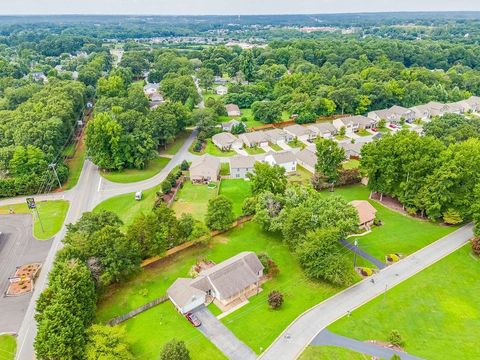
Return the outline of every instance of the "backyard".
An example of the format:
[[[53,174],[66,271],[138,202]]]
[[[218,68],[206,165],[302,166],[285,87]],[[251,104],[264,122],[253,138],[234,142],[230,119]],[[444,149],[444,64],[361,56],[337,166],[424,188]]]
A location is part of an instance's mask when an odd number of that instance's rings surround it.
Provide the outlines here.
[[[5,335],[0,335],[0,359],[3,360],[12,360],[15,358],[16,346],[16,341],[15,337],[7,334],[3,334]]]
[[[227,180],[222,180],[220,187],[220,194],[230,199],[233,203],[233,211],[236,217],[240,216],[242,213],[242,207],[243,203],[246,198],[251,196],[251,187],[250,182],[242,179],[229,179]]]
[[[33,234],[36,239],[45,240],[52,238],[61,228],[69,207],[69,202],[62,200],[56,200],[54,201],[42,201],[36,202],[38,212],[40,216],[41,223],[35,216],[34,219],[34,225]],[[31,214],[31,210],[28,208],[26,203],[17,204],[0,207],[0,215],[9,214],[10,212],[10,208],[17,214]],[[44,232],[43,230],[41,225],[43,225]]]
[[[192,150],[191,151],[193,154],[198,155],[202,155],[206,153],[214,156],[221,157],[228,157],[236,155],[236,152],[232,150],[227,151],[223,151],[219,149],[216,145],[214,145],[211,139],[207,139],[205,147],[201,150],[203,151],[196,152]]]
[[[178,192],[175,200],[173,203],[172,208],[178,217],[185,213],[192,214],[197,220],[204,221],[207,210],[208,202],[209,200],[217,195],[217,188],[212,189],[205,185],[193,185],[190,181],[186,181],[183,186]]]
[[[123,183],[130,183],[145,180],[154,176],[158,173],[167,165],[170,160],[169,158],[161,157],[157,157],[149,161],[147,165],[144,169],[126,169],[119,171],[101,171],[101,175],[106,179],[112,182]]]
[[[253,155],[264,154],[265,152],[262,148],[258,147],[249,147],[245,146],[244,149],[249,155]]]
[[[477,344],[478,332],[480,325],[480,311],[477,300],[480,296],[480,289],[478,278],[480,271],[480,258],[472,256],[469,244],[460,249],[406,281],[387,291],[386,295],[375,299],[351,313],[350,317],[343,318],[328,327],[330,331],[360,340],[376,339],[386,341],[392,329],[397,330],[405,341],[405,350],[411,354],[426,359],[436,360],[461,359],[480,359],[480,349]]]

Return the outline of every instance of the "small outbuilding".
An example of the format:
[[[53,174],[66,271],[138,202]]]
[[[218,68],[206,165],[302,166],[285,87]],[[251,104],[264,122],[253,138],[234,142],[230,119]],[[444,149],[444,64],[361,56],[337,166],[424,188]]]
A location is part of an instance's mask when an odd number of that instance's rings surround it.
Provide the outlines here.
[[[376,216],[377,210],[371,205],[369,201],[363,200],[355,200],[348,203],[356,209],[358,214],[359,220],[358,226],[362,228],[369,229],[371,225],[373,225]]]

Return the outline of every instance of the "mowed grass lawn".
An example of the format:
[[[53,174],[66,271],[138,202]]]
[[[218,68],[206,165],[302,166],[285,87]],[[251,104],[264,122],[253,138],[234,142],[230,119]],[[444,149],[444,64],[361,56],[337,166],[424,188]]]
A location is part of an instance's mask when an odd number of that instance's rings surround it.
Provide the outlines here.
[[[265,252],[279,265],[280,275],[261,286],[265,290],[249,299],[250,303],[221,320],[233,331],[237,337],[251,347],[255,352],[259,353],[268,346],[295,317],[310,307],[338,292],[340,289],[324,283],[311,281],[305,277],[297,261],[288,249],[281,241],[278,235],[264,232],[257,224],[250,222],[213,239],[209,245],[199,245],[165,259],[145,269],[137,276],[131,280],[108,289],[99,304],[97,314],[97,322],[103,322],[129,311],[157,297],[164,295],[168,287],[179,277],[187,277],[190,269],[198,259],[206,258],[218,263],[243,251]],[[167,303],[123,323],[136,358],[149,349],[156,351],[150,358],[156,358],[163,344],[173,338],[188,340],[191,333],[186,331],[188,322],[176,314],[171,304]],[[280,310],[270,310],[267,302],[268,292],[279,289],[284,294],[285,302]],[[194,359],[203,359],[207,343],[197,340],[187,343]],[[213,355],[208,359],[219,359],[223,357]]]
[[[45,240],[52,238],[61,228],[65,219],[69,206],[69,202],[62,200],[56,200],[54,201],[46,201],[36,202],[38,212],[40,216],[41,223],[37,218],[34,218],[34,225],[33,234],[36,239]],[[16,214],[31,214],[32,212],[27,207],[26,203],[10,205],[0,207],[0,215],[9,214],[10,208],[12,208]],[[44,232],[41,225],[42,223],[43,225]]]
[[[373,357],[366,355],[362,354],[351,350],[339,347],[333,346],[308,346],[299,358],[299,360],[369,360]]]
[[[385,256],[391,253],[400,253],[404,255],[410,254],[437,240],[458,228],[454,227],[443,226],[433,222],[416,219],[399,213],[389,209],[375,201],[369,201],[377,210],[377,217],[383,222],[383,226],[374,227],[371,233],[364,236],[358,237],[359,247],[368,253],[381,261],[385,261]],[[334,192],[329,192],[325,190],[321,193],[326,196],[337,195],[344,197],[347,201],[358,200],[368,200],[370,192],[366,186],[360,185],[355,185],[341,188],[336,188]],[[363,259],[358,259],[362,265]],[[349,240],[354,241],[351,237]]]
[[[5,335],[0,335],[0,359],[3,360],[13,360],[15,356],[16,348],[16,341],[15,337],[10,335],[4,334]]]
[[[172,207],[178,217],[185,213],[192,214],[197,220],[204,221],[207,210],[209,200],[216,196],[218,188],[209,189],[207,185],[193,185],[190,181],[186,181],[181,189],[177,193],[177,195]]]
[[[477,301],[480,297],[480,284],[478,280],[480,272],[480,260],[471,255],[470,244],[460,249],[406,281],[387,291],[386,296],[381,296],[352,312],[350,317],[343,318],[328,327],[333,332],[360,340],[373,339],[387,341],[391,330],[398,330],[406,344],[405,349],[410,354],[429,360],[480,359],[480,348],[478,344],[478,330],[480,326],[480,308]]]
[[[160,151],[160,155],[174,155],[178,152],[190,135],[192,131],[193,130],[184,130],[183,132],[179,133],[173,142],[167,145],[166,149],[164,149]]]
[[[242,213],[242,207],[244,200],[252,195],[250,182],[246,181],[242,179],[229,179],[225,180],[222,180],[220,187],[220,194],[230,199],[233,203],[233,211],[236,217],[239,217]]]
[[[136,182],[148,179],[156,175],[167,165],[170,160],[169,158],[161,157],[157,157],[157,158],[150,160],[147,165],[144,169],[126,169],[119,171],[101,171],[101,175],[106,179],[112,182],[121,183],[129,183]]]

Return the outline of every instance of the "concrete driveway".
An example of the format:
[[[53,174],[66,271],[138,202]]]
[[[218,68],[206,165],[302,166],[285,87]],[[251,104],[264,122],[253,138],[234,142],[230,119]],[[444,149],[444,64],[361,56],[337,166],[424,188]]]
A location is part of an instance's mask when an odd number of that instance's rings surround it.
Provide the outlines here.
[[[247,346],[242,342],[229,330],[206,308],[202,306],[199,310],[195,311],[195,315],[201,320],[202,324],[198,329],[229,359],[234,360],[252,360],[257,358],[256,354]]]
[[[36,262],[43,263],[51,247],[52,241],[42,241],[34,239],[32,235],[32,216],[27,214],[25,215],[4,215],[0,216],[0,250],[0,333],[5,332],[18,332],[31,298],[32,294],[15,297],[4,297],[3,295],[7,289],[9,282],[8,278],[14,274],[16,267],[27,263]]]
[[[292,148],[286,143],[282,141],[280,141],[276,144],[279,146],[283,149],[286,150],[292,150]]]

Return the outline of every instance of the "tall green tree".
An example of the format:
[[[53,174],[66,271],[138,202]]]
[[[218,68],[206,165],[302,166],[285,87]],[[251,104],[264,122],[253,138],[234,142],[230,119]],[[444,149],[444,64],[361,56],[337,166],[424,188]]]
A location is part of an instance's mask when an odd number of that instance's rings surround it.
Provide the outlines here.
[[[205,218],[205,222],[208,228],[212,230],[220,230],[220,231],[228,229],[234,221],[233,206],[232,201],[222,195],[221,195],[209,200],[208,204],[207,213]]]
[[[190,360],[191,358],[188,350],[184,342],[173,339],[165,344],[162,349],[160,356],[160,360]]]
[[[253,172],[247,174],[248,179],[251,181],[252,194],[257,195],[263,192],[270,192],[273,194],[284,194],[288,181],[285,174],[285,169],[277,165],[271,167],[268,163],[255,162]]]
[[[343,148],[339,147],[335,141],[331,139],[322,139],[317,140],[316,147],[317,159],[317,163],[315,169],[318,173],[322,174],[333,187],[335,183],[339,179],[340,175],[339,171],[342,163],[345,159],[345,152]]]

